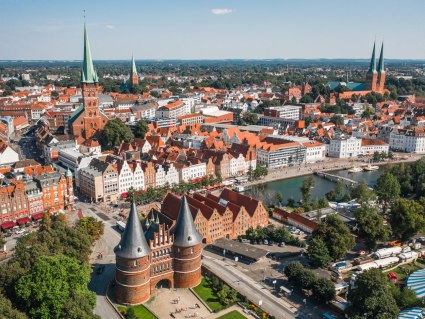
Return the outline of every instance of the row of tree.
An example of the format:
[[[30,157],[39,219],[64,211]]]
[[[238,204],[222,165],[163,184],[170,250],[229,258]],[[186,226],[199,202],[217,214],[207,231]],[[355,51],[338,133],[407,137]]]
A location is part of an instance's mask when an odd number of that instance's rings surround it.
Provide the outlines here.
[[[288,279],[288,282],[294,286],[295,288],[305,292],[309,295],[313,296],[317,301],[327,303],[334,299],[336,295],[334,285],[332,281],[326,278],[321,277],[317,277],[311,270],[305,268],[298,262],[291,262],[284,268],[284,272]]]
[[[140,138],[144,138],[148,130],[147,124],[144,120],[140,120],[136,125],[134,133],[131,130],[121,119],[115,118],[107,122],[101,134],[100,141],[102,145],[105,149],[111,149],[119,145],[123,142],[127,143],[132,141],[135,137]]]
[[[251,227],[247,229],[245,237],[251,241],[255,242],[256,241],[262,241],[266,240],[275,242],[276,243],[283,243],[296,246],[303,247],[305,246],[305,242],[300,240],[296,237],[291,234],[286,227],[275,227],[274,225],[270,225],[267,227],[262,227],[260,226],[256,228]]]

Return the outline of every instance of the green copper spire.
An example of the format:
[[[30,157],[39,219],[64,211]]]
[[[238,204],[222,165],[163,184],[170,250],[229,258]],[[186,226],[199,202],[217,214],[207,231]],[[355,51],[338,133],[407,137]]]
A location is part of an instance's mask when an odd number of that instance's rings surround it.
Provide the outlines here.
[[[65,174],[65,177],[72,177],[72,173],[69,168],[68,168]]]
[[[146,218],[145,223],[146,229],[148,229],[150,225],[149,220],[150,219]]]
[[[375,52],[375,48],[376,44],[374,43],[372,55],[370,65],[368,72],[369,73],[374,73],[378,72],[376,70],[376,65]]]
[[[381,73],[385,73],[384,58],[384,45],[382,42],[382,46],[381,49],[379,62],[378,67],[378,72]]]
[[[84,83],[97,83],[98,81],[98,77],[94,69],[92,60],[90,47],[87,30],[86,27],[86,23],[84,23],[84,46],[83,67],[81,73],[81,82]]]
[[[157,214],[156,217],[155,223],[158,224],[160,223],[159,218],[159,214]]]
[[[131,75],[136,74],[137,76],[137,71],[134,58],[134,55],[132,55],[132,62]]]

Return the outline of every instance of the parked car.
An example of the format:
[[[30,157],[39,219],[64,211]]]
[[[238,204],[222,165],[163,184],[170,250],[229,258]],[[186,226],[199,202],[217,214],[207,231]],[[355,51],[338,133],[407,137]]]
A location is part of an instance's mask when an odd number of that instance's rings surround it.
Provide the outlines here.
[[[16,231],[16,234],[20,235],[18,234],[23,234],[27,231],[24,229],[20,229]]]
[[[268,245],[268,240],[264,240],[263,243],[264,245]]]
[[[284,244],[286,243],[282,242],[278,244],[279,247],[283,247],[286,245]]]

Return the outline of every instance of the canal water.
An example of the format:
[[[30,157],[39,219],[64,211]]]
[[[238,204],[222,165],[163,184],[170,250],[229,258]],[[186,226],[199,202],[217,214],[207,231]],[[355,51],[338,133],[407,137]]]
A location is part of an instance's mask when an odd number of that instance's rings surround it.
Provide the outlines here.
[[[254,185],[251,189],[244,192],[244,194],[262,200],[267,204],[274,203],[278,191],[281,195],[285,205],[288,199],[293,198],[297,203],[301,198],[300,188],[304,180],[309,177],[312,176],[314,180],[314,187],[312,191],[312,200],[323,198],[327,193],[335,188],[335,183],[315,175],[309,175],[271,182],[264,184]],[[349,178],[353,180],[360,181],[364,180],[368,185],[373,187],[380,175],[385,172],[385,168],[374,171],[366,171],[354,173],[349,173],[348,170],[341,170],[330,172],[329,173],[340,176]]]

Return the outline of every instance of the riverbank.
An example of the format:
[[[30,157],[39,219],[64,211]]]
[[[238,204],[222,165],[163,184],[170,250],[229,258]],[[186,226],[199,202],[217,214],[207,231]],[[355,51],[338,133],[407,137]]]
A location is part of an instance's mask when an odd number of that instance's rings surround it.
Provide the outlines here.
[[[296,177],[311,175],[316,171],[330,171],[348,169],[354,166],[366,165],[368,164],[360,159],[348,159],[326,158],[325,161],[317,163],[307,163],[301,166],[283,167],[276,169],[269,169],[269,174],[262,179],[247,182],[242,185],[246,186],[250,186],[288,179]],[[372,165],[382,166],[390,164],[395,164],[413,162],[421,158],[424,155],[413,155],[403,160],[391,160],[375,163]],[[406,153],[400,153],[400,156],[406,156]]]

